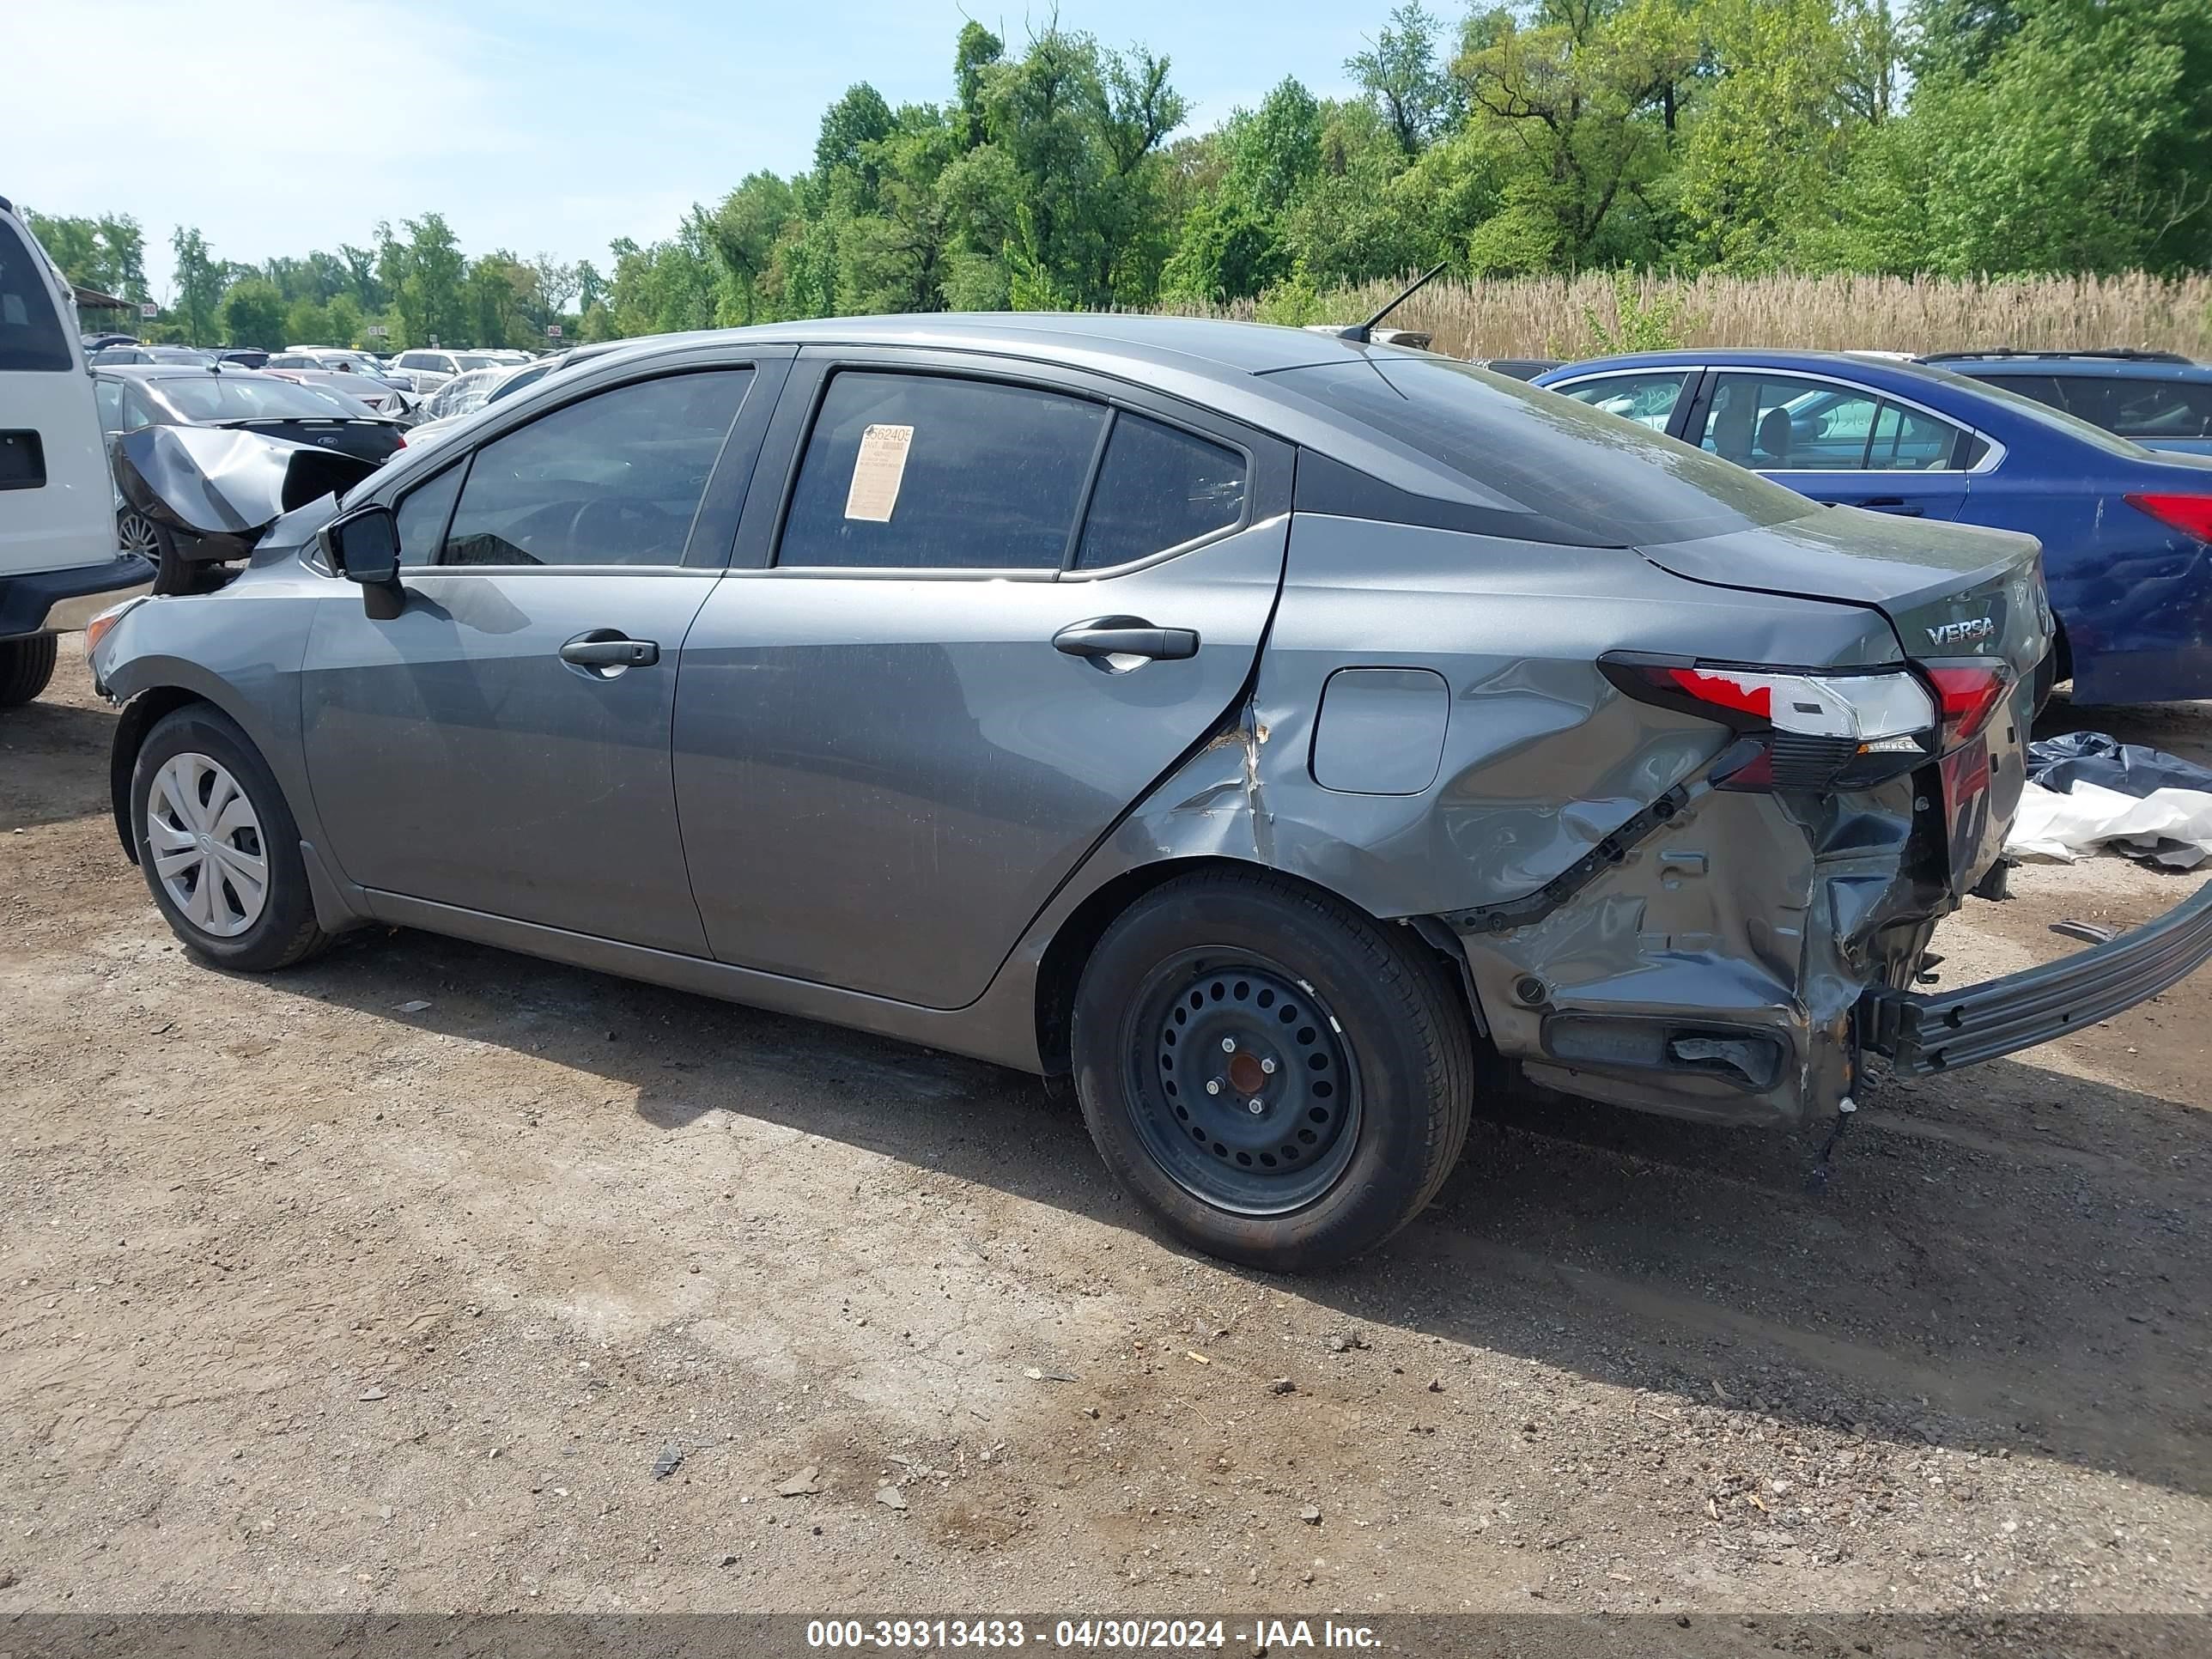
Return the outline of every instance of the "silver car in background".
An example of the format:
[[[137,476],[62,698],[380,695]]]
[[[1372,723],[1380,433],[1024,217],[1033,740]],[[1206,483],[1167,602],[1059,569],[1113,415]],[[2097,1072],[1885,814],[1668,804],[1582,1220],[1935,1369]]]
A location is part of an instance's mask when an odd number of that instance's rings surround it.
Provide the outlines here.
[[[2212,886],[2143,928],[2011,979],[1934,995],[1914,989],[1935,925],[1990,876],[2020,795],[2033,673],[2051,641],[2035,544],[2025,537],[1821,507],[1715,458],[1553,393],[1424,353],[1309,332],[1194,319],[1030,315],[848,319],[661,339],[564,369],[331,496],[306,450],[258,467],[190,429],[122,440],[126,488],[149,511],[224,516],[252,564],[219,595],[141,601],[103,618],[90,653],[96,684],[122,703],[112,770],[118,831],[177,936],[225,969],[281,969],[362,925],[416,927],[1072,1078],[1100,1153],[1154,1218],[1199,1248],[1269,1269],[1319,1268],[1378,1243],[1426,1205],[1461,1153],[1477,1096],[1511,1069],[1566,1094],[1724,1123],[1826,1128],[1886,1070],[1925,1073],[2009,1053],[2150,996],[2212,955]]]

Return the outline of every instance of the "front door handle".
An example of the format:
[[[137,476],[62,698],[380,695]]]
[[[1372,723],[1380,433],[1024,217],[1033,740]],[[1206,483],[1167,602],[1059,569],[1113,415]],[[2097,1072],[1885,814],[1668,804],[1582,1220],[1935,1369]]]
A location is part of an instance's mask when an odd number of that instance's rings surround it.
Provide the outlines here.
[[[1865,509],[1887,513],[1899,516],[1924,516],[1922,506],[1896,496],[1863,499],[1855,504]]]
[[[1196,656],[1200,642],[1197,631],[1186,629],[1156,627],[1143,618],[1113,615],[1070,625],[1053,635],[1053,646],[1064,653],[1094,659],[1121,655],[1172,660],[1187,659]]]
[[[563,661],[579,666],[610,671],[658,664],[660,650],[656,641],[632,640],[613,630],[600,629],[580,635],[562,645],[559,653]]]

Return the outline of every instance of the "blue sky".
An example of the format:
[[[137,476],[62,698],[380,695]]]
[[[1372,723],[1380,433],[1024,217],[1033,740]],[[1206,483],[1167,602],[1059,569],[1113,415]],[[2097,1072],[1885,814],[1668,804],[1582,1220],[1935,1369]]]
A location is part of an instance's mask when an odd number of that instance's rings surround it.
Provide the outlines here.
[[[143,225],[155,287],[167,283],[172,225],[198,224],[216,257],[248,261],[369,240],[377,221],[442,210],[471,255],[496,247],[607,263],[609,240],[665,236],[692,201],[714,202],[749,171],[805,167],[823,107],[854,81],[870,81],[892,103],[947,99],[955,37],[971,15],[1017,46],[1050,10],[994,12],[978,0],[825,0],[769,7],[689,0],[101,0],[96,9],[39,0],[1,0],[10,59],[0,112],[0,194],[49,213],[131,212]],[[1060,21],[1119,48],[1139,42],[1166,55],[1200,130],[1292,73],[1324,97],[1346,90],[1342,64],[1382,24],[1389,0],[1363,6],[1146,0],[1061,0]]]

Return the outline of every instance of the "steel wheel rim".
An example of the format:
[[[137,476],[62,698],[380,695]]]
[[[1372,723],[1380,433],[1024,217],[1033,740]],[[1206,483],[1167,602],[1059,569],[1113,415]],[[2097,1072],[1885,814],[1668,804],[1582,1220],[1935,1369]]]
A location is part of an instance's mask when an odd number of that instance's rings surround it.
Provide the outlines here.
[[[234,938],[251,929],[265,909],[268,880],[267,850],[259,818],[249,797],[227,767],[203,753],[187,751],[172,757],[158,769],[149,792],[146,813],[147,850],[155,876],[177,910],[193,927],[214,938]]]
[[[137,512],[128,512],[122,516],[118,531],[118,540],[124,551],[152,560],[158,559],[160,552],[159,544],[151,521]]]
[[[1133,1003],[1125,1048],[1130,1071],[1125,1085],[1140,1140],[1155,1162],[1183,1190],[1213,1207],[1237,1214],[1273,1217],[1306,1207],[1334,1188],[1352,1160],[1359,1137],[1362,1096],[1356,1064],[1339,1021],[1313,989],[1279,963],[1245,951],[1204,950],[1182,952],[1151,973]]]

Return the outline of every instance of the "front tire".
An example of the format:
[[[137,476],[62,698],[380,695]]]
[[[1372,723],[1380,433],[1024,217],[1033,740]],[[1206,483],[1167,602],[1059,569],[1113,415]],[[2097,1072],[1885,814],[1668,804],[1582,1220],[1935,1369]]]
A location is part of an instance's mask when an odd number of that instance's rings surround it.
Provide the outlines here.
[[[192,705],[166,714],[149,732],[134,762],[131,798],[133,838],[150,893],[173,931],[189,949],[218,966],[248,972],[270,971],[305,960],[329,942],[316,921],[295,823],[271,771],[242,731],[227,716],[207,705]]]
[[[1142,898],[1111,926],[1091,956],[1077,993],[1072,1033],[1077,1091],[1091,1133],[1110,1169],[1169,1231],[1206,1253],[1259,1268],[1294,1273],[1334,1267],[1384,1241],[1428,1205],[1462,1152],[1472,1109],[1474,1060],[1472,1021],[1455,985],[1419,942],[1328,896],[1273,875],[1202,873],[1171,880]]]
[[[21,706],[36,698],[50,683],[58,662],[57,636],[46,633],[0,641],[0,708]]]
[[[118,513],[118,539],[124,550],[139,555],[153,563],[156,570],[150,591],[156,595],[181,595],[202,592],[206,584],[206,571],[201,567],[184,558],[173,532],[131,507]]]

